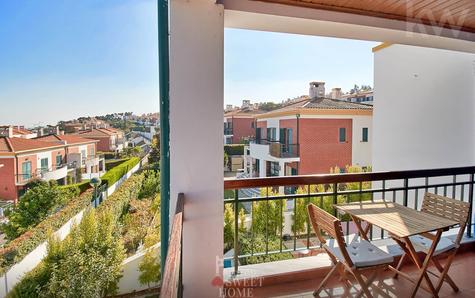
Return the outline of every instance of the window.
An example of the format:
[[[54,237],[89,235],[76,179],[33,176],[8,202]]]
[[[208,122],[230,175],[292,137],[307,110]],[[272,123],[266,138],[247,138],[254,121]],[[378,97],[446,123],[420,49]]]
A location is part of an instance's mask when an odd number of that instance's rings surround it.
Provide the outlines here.
[[[279,173],[280,167],[278,162],[270,162],[270,171],[269,176],[279,176]]]
[[[276,128],[267,128],[267,140],[270,141],[276,141]]]
[[[362,142],[368,142],[368,128],[364,127],[363,129],[362,127]]]
[[[40,160],[41,172],[45,172],[48,171],[48,158],[44,158]]]
[[[256,128],[256,143],[257,143],[259,144],[261,140],[261,128]]]
[[[57,155],[56,158],[56,167],[58,167],[62,165],[62,155]]]
[[[31,161],[27,161],[22,163],[22,177],[25,181],[26,180],[31,178]]]
[[[255,128],[255,123],[253,120],[251,123],[251,128]]]
[[[339,128],[339,142],[346,142],[346,128]]]

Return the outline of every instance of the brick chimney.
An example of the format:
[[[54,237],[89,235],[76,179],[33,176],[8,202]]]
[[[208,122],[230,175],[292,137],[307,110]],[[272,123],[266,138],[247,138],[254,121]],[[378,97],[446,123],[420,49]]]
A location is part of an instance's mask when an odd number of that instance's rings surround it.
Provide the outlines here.
[[[334,99],[341,99],[342,94],[341,89],[342,88],[333,88],[331,92],[331,98]]]
[[[325,82],[310,82],[309,85],[310,85],[309,90],[309,97],[312,99],[321,98],[325,97]]]

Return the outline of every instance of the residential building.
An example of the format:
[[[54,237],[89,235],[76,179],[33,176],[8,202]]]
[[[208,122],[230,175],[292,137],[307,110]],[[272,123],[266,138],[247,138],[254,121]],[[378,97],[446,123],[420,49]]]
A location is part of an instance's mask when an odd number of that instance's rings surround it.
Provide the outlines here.
[[[159,2],[159,13],[161,103],[162,138],[167,141],[161,148],[166,152],[166,146],[170,145],[170,154],[161,156],[171,170],[161,172],[163,186],[161,194],[163,202],[170,202],[170,209],[162,207],[162,215],[174,214],[178,198],[184,198],[183,227],[183,241],[174,236],[169,249],[169,261],[176,266],[167,266],[174,274],[162,284],[182,290],[184,297],[223,297],[223,284],[265,280],[251,290],[255,297],[267,297],[287,295],[310,296],[325,274],[335,267],[323,253],[304,259],[243,266],[232,272],[223,268],[223,181],[223,134],[224,46],[225,28],[230,28],[378,41],[385,40],[394,43],[462,52],[475,53],[475,17],[472,6],[466,1],[450,1],[441,6],[438,0],[418,1],[418,5],[405,0],[358,0],[336,1],[270,0],[253,1],[247,0],[176,0]],[[413,142],[404,153],[411,161],[427,157],[427,147],[421,139],[406,139],[414,130],[424,132],[445,147],[435,157],[444,168],[451,167],[453,159],[459,159],[448,147],[464,148],[473,155],[474,136],[472,122],[474,118],[473,63],[467,60],[461,70],[453,68],[442,69],[437,73],[467,92],[467,101],[460,105],[452,94],[447,95],[444,89],[452,91],[446,80],[429,81],[417,88],[417,92],[444,90],[443,97],[435,96],[432,101],[398,102],[407,94],[402,84],[396,84],[399,88],[388,89],[397,100],[385,101],[384,108],[389,114],[393,105],[397,106],[390,118],[389,125],[385,127],[386,115],[374,116],[373,127],[383,127],[378,135],[385,134],[385,148],[400,148],[409,142]],[[383,192],[386,198],[404,204],[404,197],[415,198],[413,183],[408,177],[425,177],[430,184],[437,178],[437,171],[421,173],[407,172],[374,173],[357,175],[367,180],[358,180],[352,175],[333,175],[297,176],[282,178],[265,178],[224,181],[226,190],[257,187],[263,188],[283,185],[336,184],[397,178],[401,188]],[[395,297],[411,297],[411,284],[401,279],[390,279],[387,290]],[[378,76],[382,71],[385,84],[392,84],[403,76],[390,77],[392,69],[379,69],[375,63],[375,105],[380,102]],[[465,202],[473,192],[473,181],[468,181],[466,173],[471,170],[445,169],[438,172],[452,177],[453,172],[464,173],[466,179],[457,178],[465,183]],[[470,296],[474,280],[467,277],[469,265],[454,269],[467,286],[460,291]],[[412,57],[395,55],[392,62],[411,68]],[[167,226],[162,225],[162,256],[166,256]],[[396,138],[390,138],[401,122],[409,122]],[[345,285],[336,281],[335,293],[346,294]],[[406,205],[419,210],[424,189],[420,188],[418,204]],[[424,125],[428,119],[432,123],[442,116],[439,126]],[[176,281],[175,276],[182,276],[182,286],[167,281]],[[471,158],[460,162],[467,166],[474,166]],[[457,123],[456,128],[446,121],[449,117]],[[270,283],[272,292],[262,292]],[[472,261],[461,256],[460,263]],[[385,156],[391,160],[393,149]],[[261,249],[258,253],[267,254],[268,249]],[[456,297],[444,284],[444,290]],[[167,224],[170,216],[161,217]],[[308,59],[325,59],[317,55]],[[374,142],[377,135],[369,133]],[[444,109],[444,104],[453,105],[448,109]],[[168,11],[169,2],[170,20],[166,18]],[[371,236],[381,235],[374,230]],[[450,144],[446,139],[458,141]],[[446,124],[449,129],[439,129]],[[293,55],[290,51],[281,55]],[[162,191],[170,186],[170,192]],[[414,107],[418,112],[410,113]]]
[[[374,105],[373,162],[374,170],[380,171],[451,167],[459,167],[475,164],[475,116],[475,55],[471,53],[396,44],[383,43],[373,49],[374,55],[374,87],[377,98]]]
[[[125,146],[124,132],[113,128],[93,128],[88,130],[80,131],[77,134],[78,136],[91,139],[98,140],[97,149],[98,151],[107,152],[118,152],[122,151]]]
[[[29,139],[5,136],[0,136],[0,160],[3,165],[0,169],[0,199],[17,201],[19,197],[24,190],[26,184],[34,179],[51,180],[55,180],[61,184],[65,184],[68,171],[66,164],[66,149],[63,144],[55,143],[34,139]]]
[[[373,104],[374,100],[374,97],[373,90],[370,90],[366,91],[361,91],[351,94],[347,94],[341,95],[339,99],[344,100],[350,102],[360,103],[369,104]]]
[[[38,140],[65,145],[66,158],[66,162],[68,166],[69,175],[71,176],[73,181],[80,182],[78,177],[80,173],[80,179],[89,179],[102,176],[105,172],[105,161],[104,156],[97,154],[97,146],[100,141],[97,140],[85,138],[74,135],[49,135],[47,136],[39,137]],[[75,172],[79,170],[79,173]]]
[[[263,112],[255,108],[251,104],[249,100],[243,100],[242,108],[237,108],[225,111],[224,118],[224,144],[236,144],[244,142],[247,142],[255,137],[255,117]]]
[[[24,128],[26,127],[23,126],[19,126],[7,125],[5,126],[0,126],[0,135],[9,135],[12,137],[24,138],[29,139],[34,138],[38,135],[36,133],[30,130]]]
[[[250,146],[250,156],[252,164],[245,168],[254,170],[250,174],[255,177],[302,175],[322,173],[329,173],[331,168],[337,167],[344,171],[345,167],[351,165],[358,165],[364,168],[371,165],[372,107],[364,104],[348,102],[324,97],[324,83],[311,82],[310,87],[310,95],[286,107],[256,116],[257,120],[256,139]]]

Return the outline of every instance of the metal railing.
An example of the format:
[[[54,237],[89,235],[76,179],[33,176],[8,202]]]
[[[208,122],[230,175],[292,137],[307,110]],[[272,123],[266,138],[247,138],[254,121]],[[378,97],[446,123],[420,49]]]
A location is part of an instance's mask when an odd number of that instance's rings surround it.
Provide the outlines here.
[[[229,128],[224,128],[224,135],[233,135],[233,128],[231,127]]]
[[[246,264],[252,257],[254,262],[273,260],[269,257],[274,255],[292,258],[291,254],[307,253],[312,249],[320,248],[314,237],[307,214],[306,205],[313,203],[338,217],[333,204],[368,200],[382,200],[394,202],[420,211],[424,192],[431,192],[470,203],[471,208],[466,233],[468,237],[472,237],[473,221],[473,204],[475,167],[460,167],[436,169],[401,171],[295,176],[225,180],[223,189],[233,191],[235,197],[225,199],[225,241],[230,238],[228,233],[232,230],[232,243],[225,243],[225,247],[234,249],[233,255],[225,258],[225,262],[233,262],[234,274],[238,274],[240,261]],[[369,232],[370,240],[387,238],[388,234],[377,227],[372,227]],[[341,216],[344,231],[347,235],[356,231],[355,227],[347,216]],[[258,189],[259,197],[240,197],[245,194],[244,189]],[[227,216],[229,226],[229,211],[231,207],[232,227],[226,226]],[[256,243],[255,239],[259,239],[262,243]],[[291,233],[284,233],[285,229]]]
[[[16,182],[19,183],[27,183],[30,181],[37,179],[42,179],[45,173],[47,173],[55,171],[67,166],[66,164],[62,164],[47,168],[38,168],[34,171],[30,173],[18,174],[16,174]]]
[[[292,158],[299,157],[299,145],[297,144],[285,144],[278,142],[272,142],[270,145],[269,150],[269,154],[272,156],[279,158]]]

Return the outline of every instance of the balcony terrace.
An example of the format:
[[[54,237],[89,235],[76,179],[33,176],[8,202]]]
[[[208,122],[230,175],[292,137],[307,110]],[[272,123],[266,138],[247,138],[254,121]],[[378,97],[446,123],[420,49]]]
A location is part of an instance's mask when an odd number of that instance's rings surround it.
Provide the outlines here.
[[[35,179],[40,179],[45,181],[54,180],[58,180],[62,179],[66,177],[68,173],[68,168],[66,164],[61,165],[46,169],[37,169],[34,173],[28,174],[16,174],[17,179],[16,184],[19,185],[24,185]]]
[[[474,218],[473,206],[475,167],[453,168],[386,172],[316,175],[225,180],[224,189],[234,191],[234,199],[224,199],[225,210],[232,210],[232,224],[225,218],[225,241],[229,241],[226,234],[232,228],[232,248],[226,253],[223,261],[224,267],[224,286],[223,295],[231,297],[313,297],[312,292],[332,267],[331,261],[326,252],[322,250],[311,228],[306,209],[307,204],[312,203],[339,217],[343,223],[343,232],[348,235],[357,233],[356,224],[348,217],[337,213],[334,204],[341,203],[382,200],[399,204],[412,209],[421,210],[423,194],[429,192],[468,202],[471,208],[462,244],[450,273],[460,289],[460,293],[453,292],[449,286],[444,285],[439,297],[471,297],[475,292],[475,287],[468,276],[475,271],[472,267],[475,260],[475,239],[473,238]],[[377,286],[385,293],[374,292],[375,297],[404,297],[412,288],[412,284],[404,278],[394,278],[392,272],[385,272],[384,283]],[[369,228],[369,238],[376,246],[392,255],[395,259],[393,265],[398,263],[403,251],[387,232],[375,226]],[[343,283],[339,280],[334,279],[321,297],[342,297],[344,293]],[[240,197],[247,188],[260,188],[261,196]],[[459,229],[455,227],[443,233],[443,237],[453,241]],[[416,276],[416,268],[407,262],[404,272],[411,276]],[[278,189],[283,187],[292,187],[294,191],[289,194],[278,193]],[[420,290],[416,297],[432,297],[426,292]],[[180,205],[186,202],[185,195],[181,195]],[[357,285],[350,290],[354,294],[359,290]],[[183,210],[186,215],[186,208],[181,207],[176,210]],[[430,267],[432,273],[436,268]],[[174,251],[178,247],[170,247]]]

